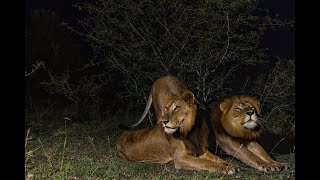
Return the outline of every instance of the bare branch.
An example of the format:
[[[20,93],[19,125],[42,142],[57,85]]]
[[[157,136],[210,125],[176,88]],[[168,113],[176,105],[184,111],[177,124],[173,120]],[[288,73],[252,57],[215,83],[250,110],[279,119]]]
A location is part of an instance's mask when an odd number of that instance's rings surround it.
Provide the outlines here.
[[[45,69],[45,63],[42,61],[37,61],[36,64],[31,65],[33,66],[33,67],[31,71],[32,72],[27,73],[27,71],[25,71],[25,77],[29,76],[35,72],[37,70],[41,68]]]

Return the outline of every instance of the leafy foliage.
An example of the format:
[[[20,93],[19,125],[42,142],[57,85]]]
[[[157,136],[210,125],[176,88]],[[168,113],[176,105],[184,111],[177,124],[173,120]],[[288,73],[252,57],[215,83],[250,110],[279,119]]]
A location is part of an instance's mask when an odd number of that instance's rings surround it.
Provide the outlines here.
[[[79,21],[86,31],[87,39],[94,52],[94,61],[105,67],[105,71],[115,71],[124,77],[122,82],[125,90],[121,93],[120,98],[138,101],[147,95],[150,86],[155,79],[161,76],[169,74],[184,76],[201,100],[206,101],[212,97],[219,96],[221,92],[225,91],[225,85],[232,76],[233,72],[246,65],[254,65],[262,63],[266,60],[266,55],[262,49],[257,46],[268,26],[279,21],[253,15],[258,6],[258,1],[154,1],[109,1],[99,0],[89,4],[84,3],[77,6],[80,10],[86,11],[91,15]]]
[[[259,96],[261,101],[262,111],[264,115],[264,122],[269,130],[270,129],[274,133],[280,134],[285,132],[291,136],[294,136],[295,128],[295,64],[294,60],[290,60],[277,58],[277,60],[272,70],[269,74],[262,74],[255,80],[252,91]]]
[[[46,67],[46,77],[41,84],[52,95],[59,95],[79,107],[79,114],[83,113],[87,110],[94,114],[98,111],[108,111],[112,113],[119,110],[135,113],[142,111],[148,96],[152,83],[159,77],[170,74],[184,77],[199,100],[208,103],[236,94],[245,94],[258,96],[262,101],[266,128],[282,127],[279,131],[284,130],[290,132],[294,131],[294,85],[294,60],[287,60],[279,58],[268,57],[264,49],[260,48],[260,42],[265,32],[270,29],[275,30],[279,28],[290,28],[295,22],[280,19],[268,15],[268,10],[262,10],[259,0],[205,0],[195,1],[165,0],[161,1],[155,0],[127,1],[97,0],[97,1],[81,3],[74,6],[87,15],[79,20],[80,30],[65,24],[61,26],[60,20],[52,12],[40,11],[34,14],[34,25],[26,31],[27,39],[32,37],[32,41],[28,41],[27,60],[31,62],[28,66],[33,65],[35,60],[44,60]],[[93,53],[90,59],[81,61],[81,56],[73,44],[74,40],[69,35],[75,32],[86,41]]]

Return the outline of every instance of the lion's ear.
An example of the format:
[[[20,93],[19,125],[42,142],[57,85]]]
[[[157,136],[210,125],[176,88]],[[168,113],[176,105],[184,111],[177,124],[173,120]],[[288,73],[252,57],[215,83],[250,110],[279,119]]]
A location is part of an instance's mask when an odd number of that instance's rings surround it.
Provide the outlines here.
[[[229,108],[230,103],[229,102],[228,100],[224,100],[224,101],[220,103],[220,109],[223,113],[227,108]]]
[[[189,104],[193,104],[195,100],[195,97],[193,93],[189,91],[185,92],[187,93],[184,93],[183,97],[185,101],[189,103]]]

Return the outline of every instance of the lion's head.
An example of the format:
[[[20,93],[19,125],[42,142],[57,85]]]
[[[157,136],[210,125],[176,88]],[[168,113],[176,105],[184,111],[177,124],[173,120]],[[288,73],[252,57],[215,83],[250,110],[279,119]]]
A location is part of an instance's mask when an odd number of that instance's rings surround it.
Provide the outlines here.
[[[224,99],[226,100],[220,103],[219,107],[222,113],[221,116],[221,124],[225,131],[230,135],[237,138],[255,139],[259,137],[261,131],[261,127],[259,123],[260,117],[260,105],[259,101],[255,98],[250,96],[235,96]]]
[[[160,120],[163,126],[166,133],[168,134],[172,134],[177,131],[179,131],[182,135],[186,136],[187,134],[191,129],[195,122],[195,121],[197,106],[195,102],[195,98],[193,93],[189,91],[187,91],[183,93],[181,97],[177,97],[165,105],[164,113],[163,114]]]

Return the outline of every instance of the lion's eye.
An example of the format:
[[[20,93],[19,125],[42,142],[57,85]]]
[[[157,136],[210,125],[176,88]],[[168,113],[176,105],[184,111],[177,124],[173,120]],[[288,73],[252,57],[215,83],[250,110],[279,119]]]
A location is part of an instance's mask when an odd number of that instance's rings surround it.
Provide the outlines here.
[[[174,111],[179,111],[180,110],[180,106],[176,106],[174,109]]]
[[[251,107],[252,110],[255,111],[255,107]]]
[[[237,111],[241,111],[241,108],[237,107],[234,109]]]

